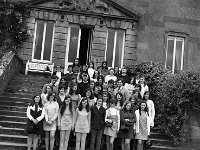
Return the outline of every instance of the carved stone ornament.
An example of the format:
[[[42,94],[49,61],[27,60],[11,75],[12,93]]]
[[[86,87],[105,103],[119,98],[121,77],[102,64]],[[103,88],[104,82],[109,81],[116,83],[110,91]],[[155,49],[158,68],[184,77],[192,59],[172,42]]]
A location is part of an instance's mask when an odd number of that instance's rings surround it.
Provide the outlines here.
[[[48,19],[49,17],[49,12],[44,12],[43,15],[44,19]]]
[[[121,21],[117,20],[115,22],[115,26],[116,28],[120,28],[121,24]]]
[[[84,25],[86,21],[86,17],[84,16],[80,16],[79,24],[80,23],[82,25]]]
[[[55,0],[55,4],[56,3],[58,8],[68,10],[73,10],[80,11],[93,12],[97,13],[110,14],[110,9],[106,3],[102,2],[99,0]]]

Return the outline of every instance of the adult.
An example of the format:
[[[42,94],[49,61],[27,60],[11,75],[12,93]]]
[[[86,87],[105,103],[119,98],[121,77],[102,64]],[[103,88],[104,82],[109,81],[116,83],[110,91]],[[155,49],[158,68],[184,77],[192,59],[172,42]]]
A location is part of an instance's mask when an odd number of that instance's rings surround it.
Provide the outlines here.
[[[90,150],[100,150],[101,142],[102,137],[105,126],[105,114],[106,110],[105,109],[102,105],[103,100],[101,95],[97,99],[96,105],[95,106],[91,108],[91,133],[90,146]],[[95,140],[96,142],[96,148],[94,148],[95,144]]]
[[[120,119],[121,125],[120,123],[120,128],[119,132],[118,137],[122,139],[121,144],[121,149],[124,150],[130,150],[130,140],[134,138],[134,135],[133,126],[136,121],[136,118],[135,113],[132,108],[132,103],[129,101],[127,101],[124,106],[124,107],[120,112]]]
[[[60,89],[57,91],[59,91],[57,96],[56,94],[56,98],[58,105],[59,103],[59,109],[61,107],[64,101],[66,94],[66,87],[64,85],[60,85],[58,89]]]
[[[120,78],[118,79],[117,80],[117,88],[114,89],[114,94],[115,96],[117,92],[121,92],[123,96],[123,104],[124,102],[129,100],[129,95],[128,91],[123,85],[123,80],[124,79]]]
[[[133,76],[130,78],[130,82],[129,83],[125,83],[124,87],[128,90],[130,96],[131,94],[132,96],[133,90],[135,90],[135,85],[134,81],[135,83],[135,78]]]
[[[142,100],[145,100],[147,104],[148,108],[148,112],[150,119],[150,126],[153,127],[154,127],[154,123],[155,113],[155,109],[153,101],[149,99],[149,93],[147,90],[144,94],[144,99]]]
[[[85,147],[86,137],[89,132],[90,128],[91,112],[90,112],[88,100],[85,98],[83,98],[80,103],[76,111],[75,118],[75,125],[76,141],[76,149],[74,150],[85,150]]]
[[[107,61],[103,61],[101,65],[101,75],[105,76],[104,77],[108,74],[108,70]]]
[[[73,63],[72,70],[73,68],[73,73],[77,75],[78,75],[79,71],[80,73],[80,67],[81,69],[79,62],[79,58],[75,58]]]
[[[59,109],[59,105],[56,101],[55,97],[55,93],[51,92],[52,93],[49,93],[47,97],[48,101],[48,102],[45,107],[45,118],[43,126],[43,130],[45,131],[45,142],[46,150],[48,150],[49,148],[49,139],[50,137],[50,150],[53,150],[54,146],[55,138],[55,134],[57,126],[57,120]]]
[[[115,69],[111,68],[110,67],[109,74],[105,76],[105,82],[108,83],[108,81],[112,79],[114,81],[118,80],[117,79],[117,78],[114,74],[114,70]]]
[[[116,105],[116,101],[115,99],[111,99],[110,102],[110,109],[109,107],[106,111],[105,122],[108,122],[113,125],[109,126],[106,126],[104,130],[104,134],[106,135],[106,144],[107,150],[113,150],[113,144],[114,140],[117,136],[118,131],[119,133],[120,123],[120,116],[119,109],[118,111],[115,107]]]
[[[53,91],[53,89],[51,85],[46,85],[44,91],[43,93],[42,91],[41,97],[43,106],[46,106],[44,105],[48,102],[47,97],[49,93]]]
[[[60,141],[59,150],[67,150],[68,146],[69,137],[72,130],[73,132],[74,128],[74,120],[75,112],[73,106],[72,108],[71,98],[70,96],[66,96],[64,100],[63,104],[60,109],[58,116],[58,128],[60,131]]]
[[[141,101],[140,106],[139,104],[139,109],[135,111],[136,119],[136,124],[135,126],[136,130],[136,134],[135,139],[137,139],[138,140],[137,145],[137,150],[143,150],[144,145],[144,141],[148,139],[148,137],[150,134],[150,119],[148,115],[148,109],[147,105],[145,101]]]
[[[90,88],[88,88],[87,90],[86,88],[85,95],[86,99],[87,98],[89,105],[90,108],[94,106],[95,102],[94,97]]]
[[[78,83],[78,88],[80,92],[81,97],[82,97],[86,96],[84,95],[86,90],[89,86],[89,80],[88,82],[89,77],[88,74],[84,73],[82,75],[82,82],[80,83]]]
[[[73,84],[72,85],[70,89],[69,94],[71,97],[71,101],[72,105],[76,111],[76,107],[77,108],[79,103],[81,99],[81,96],[78,91],[77,88],[78,85],[75,83]]]
[[[28,136],[27,142],[28,150],[32,150],[31,149],[33,143],[33,150],[36,150],[37,148],[38,140],[39,136],[42,136],[43,129],[42,128],[42,120],[44,117],[45,111],[42,104],[41,97],[39,95],[35,95],[33,98],[33,102],[29,105],[27,109],[27,114],[26,112],[28,119],[27,124],[27,128],[26,132]]]
[[[130,83],[130,79],[128,75],[127,74],[127,70],[124,66],[121,71],[121,75],[118,77],[123,79],[123,85],[126,83]]]
[[[53,93],[54,91],[57,95],[58,91],[58,84],[55,83],[57,82],[58,78],[56,75],[52,75],[54,76],[51,76],[51,82],[47,84],[44,85],[42,91],[42,93],[45,93],[46,89],[46,86],[50,85],[52,87]]]
[[[90,81],[94,81],[96,84],[98,76],[100,75],[98,71],[96,70],[95,70],[93,75],[90,79]]]
[[[124,104],[123,97],[122,93],[120,92],[121,91],[117,92],[115,96],[116,102],[116,109],[121,110],[122,109]]]
[[[145,80],[145,77],[143,76],[141,77],[140,78],[139,84],[140,86],[140,95],[142,99],[144,97],[144,93],[147,91],[149,91],[149,88]]]
[[[90,62],[88,66],[89,66],[87,72],[88,70],[88,74],[90,78],[92,78],[94,74],[95,71],[94,66],[94,62]]]

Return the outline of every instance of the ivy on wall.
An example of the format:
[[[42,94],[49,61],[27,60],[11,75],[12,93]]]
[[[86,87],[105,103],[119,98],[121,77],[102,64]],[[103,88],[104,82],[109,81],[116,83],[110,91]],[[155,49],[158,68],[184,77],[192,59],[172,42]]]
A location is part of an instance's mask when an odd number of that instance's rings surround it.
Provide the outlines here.
[[[29,34],[27,25],[25,21],[29,16],[29,12],[25,6],[24,3],[12,3],[8,2],[0,1],[0,54],[4,53],[6,51],[11,50],[15,52],[16,52],[17,49],[21,47],[22,43],[28,38]]]

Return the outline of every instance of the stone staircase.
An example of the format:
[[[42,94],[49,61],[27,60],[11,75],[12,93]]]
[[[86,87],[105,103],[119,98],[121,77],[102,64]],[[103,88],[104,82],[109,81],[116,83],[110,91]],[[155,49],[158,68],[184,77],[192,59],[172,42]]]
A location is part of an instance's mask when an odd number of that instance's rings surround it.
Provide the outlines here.
[[[28,104],[28,103],[32,102],[32,97],[36,94],[40,94],[43,85],[48,82],[49,79],[43,76],[39,75],[26,75],[18,73],[10,80],[10,81],[8,86],[4,93],[3,92],[0,96],[0,150],[26,150],[27,148],[27,136],[25,136],[24,130],[26,126],[26,111]],[[162,134],[159,134],[157,129],[152,129],[152,133],[150,137],[152,139],[153,143],[151,150],[196,150],[198,149],[193,149],[182,147],[177,147],[173,145],[173,142],[164,137]],[[70,146],[69,148],[70,150],[74,150],[74,146]],[[43,145],[41,149],[44,149],[44,142],[43,140]],[[119,147],[120,149],[120,146],[116,146],[117,148]]]

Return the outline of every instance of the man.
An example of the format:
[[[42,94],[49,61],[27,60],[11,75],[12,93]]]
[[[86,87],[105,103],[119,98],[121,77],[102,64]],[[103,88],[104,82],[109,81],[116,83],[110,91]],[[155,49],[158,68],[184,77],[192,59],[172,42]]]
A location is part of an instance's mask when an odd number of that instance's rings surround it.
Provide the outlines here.
[[[130,78],[127,74],[127,70],[124,66],[122,69],[122,72],[120,76],[118,77],[121,78],[123,79],[123,85],[126,83],[130,83]]]
[[[44,85],[42,91],[42,93],[45,93],[46,89],[48,85],[52,86],[53,90],[53,93],[54,91],[57,95],[58,93],[58,85],[56,83],[58,79],[59,78],[55,75],[52,75],[51,78],[51,82],[47,84]]]

